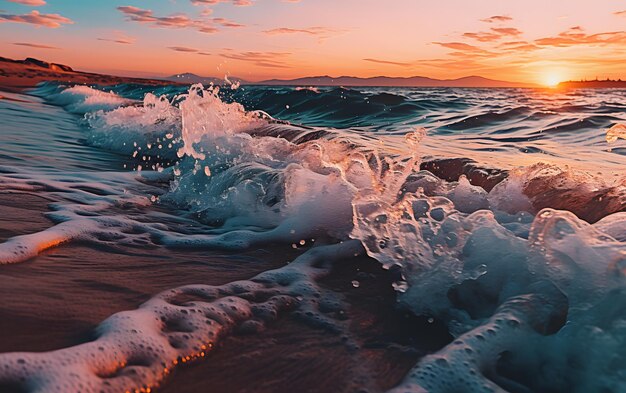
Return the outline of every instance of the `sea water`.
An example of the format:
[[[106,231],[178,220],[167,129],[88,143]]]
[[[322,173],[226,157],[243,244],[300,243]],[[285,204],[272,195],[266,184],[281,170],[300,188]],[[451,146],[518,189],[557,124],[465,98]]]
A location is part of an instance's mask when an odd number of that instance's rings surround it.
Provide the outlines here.
[[[626,392],[626,142],[621,124],[626,122],[626,90],[481,89],[229,87],[120,85],[104,88],[47,83],[25,94],[9,94],[0,103],[3,124],[0,136],[0,191],[54,196],[48,229],[8,239],[0,245],[0,264],[20,264],[51,248],[73,242],[143,248],[245,251],[266,247],[287,247],[299,252],[288,264],[245,280],[214,287],[200,282],[157,293],[137,309],[115,313],[101,323],[95,340],[45,353],[0,353],[0,385],[33,392],[88,392],[145,391],[159,385],[179,363],[206,355],[235,325],[252,333],[288,312],[313,325],[338,330],[343,322],[327,312],[325,303],[337,301],[318,283],[339,262],[366,255],[393,273],[397,309],[441,321],[454,339],[450,344],[418,361],[393,392],[529,392],[533,391]],[[173,226],[176,221],[195,221],[194,227]]]

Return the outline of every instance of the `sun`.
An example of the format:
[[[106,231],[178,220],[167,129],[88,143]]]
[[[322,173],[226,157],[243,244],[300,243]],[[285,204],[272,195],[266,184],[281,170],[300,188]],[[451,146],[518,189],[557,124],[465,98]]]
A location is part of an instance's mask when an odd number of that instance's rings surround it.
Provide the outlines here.
[[[561,76],[557,74],[553,73],[551,73],[544,76],[544,84],[549,87],[555,87],[563,80]]]

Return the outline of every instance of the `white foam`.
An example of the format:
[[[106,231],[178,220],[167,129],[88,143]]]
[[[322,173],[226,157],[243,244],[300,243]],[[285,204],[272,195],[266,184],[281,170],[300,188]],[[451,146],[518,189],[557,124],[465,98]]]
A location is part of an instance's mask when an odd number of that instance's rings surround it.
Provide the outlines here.
[[[59,92],[46,95],[47,100],[57,105],[64,106],[69,112],[83,114],[100,110],[109,110],[117,108],[123,105],[133,104],[133,100],[126,99],[114,93],[95,89],[88,86],[81,85],[77,85],[62,90]]]

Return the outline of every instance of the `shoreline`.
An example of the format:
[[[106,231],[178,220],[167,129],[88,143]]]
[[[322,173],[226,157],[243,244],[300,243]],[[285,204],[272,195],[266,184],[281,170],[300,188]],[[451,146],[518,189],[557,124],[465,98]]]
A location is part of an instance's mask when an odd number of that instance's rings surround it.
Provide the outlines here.
[[[396,385],[420,358],[441,348],[452,340],[443,326],[409,314],[396,308],[395,294],[391,284],[393,276],[372,260],[363,258],[337,267],[320,285],[338,294],[348,305],[345,317],[349,322],[345,331],[332,333],[320,327],[314,327],[286,313],[257,334],[248,334],[236,330],[224,336],[206,357],[178,367],[154,391],[165,393],[203,391],[209,380],[213,391],[226,393],[231,391],[286,392],[297,390],[308,392],[324,390],[343,392],[353,391],[356,386],[366,385],[382,392]],[[1,321],[0,353],[23,352],[47,352],[92,341],[98,337],[98,326],[114,313],[137,308],[157,292],[188,284],[204,284],[217,285],[245,279],[294,259],[298,253],[290,248],[270,250],[262,249],[236,254],[160,248],[158,257],[150,251],[124,247],[103,247],[77,242],[50,249],[24,263],[3,266],[0,276],[0,292],[5,299],[14,299],[0,306]],[[6,229],[0,235],[5,238],[37,231],[54,225],[43,216],[54,201],[25,193],[0,192],[0,210],[11,214],[5,219],[20,224]],[[345,339],[358,344],[361,349],[357,352]],[[356,278],[363,284],[358,289],[351,284]]]
[[[53,81],[80,84],[90,84],[111,85],[123,83],[134,83],[152,86],[185,85],[177,82],[157,79],[126,77],[76,71],[68,67],[42,62],[38,64],[12,60],[4,58],[0,58],[0,91],[4,91],[16,93],[22,93],[27,89],[36,87],[39,82]],[[0,99],[6,98],[0,95]]]

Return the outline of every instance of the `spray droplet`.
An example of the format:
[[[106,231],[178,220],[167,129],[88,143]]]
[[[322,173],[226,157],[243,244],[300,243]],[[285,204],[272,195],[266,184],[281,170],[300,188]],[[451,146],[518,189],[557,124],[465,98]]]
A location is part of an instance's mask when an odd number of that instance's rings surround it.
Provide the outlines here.
[[[407,291],[408,287],[408,286],[407,282],[403,281],[399,281],[392,283],[392,285],[395,291],[403,293]]]

